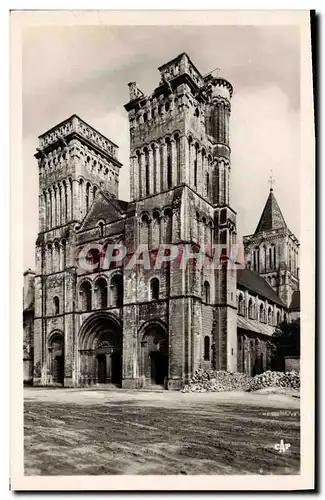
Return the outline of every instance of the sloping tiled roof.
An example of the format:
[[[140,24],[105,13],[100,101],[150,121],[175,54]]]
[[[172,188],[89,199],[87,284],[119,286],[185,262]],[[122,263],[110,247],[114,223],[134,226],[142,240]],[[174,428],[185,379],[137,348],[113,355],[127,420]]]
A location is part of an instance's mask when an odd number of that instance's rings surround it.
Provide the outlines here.
[[[114,198],[108,191],[104,191],[102,190],[103,195],[105,196],[107,200],[116,207],[119,211],[124,212],[126,211],[128,204],[128,202]]]
[[[241,286],[283,307],[286,307],[282,301],[273,288],[269,285],[265,279],[260,276],[255,272],[249,269],[245,268],[246,269],[237,269],[237,285]]]
[[[256,229],[255,234],[260,232],[283,228],[287,227],[283,216],[279,206],[273,193],[273,189],[271,189],[267,200],[262,214]]]
[[[293,292],[291,303],[289,307],[290,310],[293,311],[300,311],[300,290],[298,290]]]
[[[237,328],[239,328],[268,336],[273,336],[275,329],[275,328],[269,325],[238,315],[237,318]]]

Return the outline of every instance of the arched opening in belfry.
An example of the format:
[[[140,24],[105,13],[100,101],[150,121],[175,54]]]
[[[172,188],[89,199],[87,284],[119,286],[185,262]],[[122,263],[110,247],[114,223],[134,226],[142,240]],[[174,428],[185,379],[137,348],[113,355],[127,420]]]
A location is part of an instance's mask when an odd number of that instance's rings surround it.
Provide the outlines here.
[[[50,383],[64,385],[64,341],[63,332],[58,331],[51,334],[49,338],[48,347],[48,366],[51,379]]]
[[[159,279],[157,278],[152,278],[150,282],[150,300],[158,300],[159,298]]]
[[[81,283],[79,291],[80,295],[80,305],[82,310],[85,311],[90,311],[92,308],[92,288],[91,283],[87,280],[86,280]]]
[[[140,354],[140,376],[145,379],[146,384],[166,386],[168,375],[168,336],[166,330],[159,324],[151,324],[146,329],[141,339]]]
[[[204,301],[206,304],[210,304],[210,285],[208,281],[205,281],[204,284]]]
[[[123,279],[122,275],[119,273],[114,275],[111,279],[110,285],[111,297],[111,306],[116,307],[122,307],[123,303]]]
[[[169,190],[172,186],[172,153],[171,142],[169,138],[166,139],[167,149],[167,187]]]
[[[179,184],[181,175],[180,173],[181,169],[181,159],[180,142],[180,138],[178,134],[175,134],[174,139],[175,139],[176,151],[176,184]]]
[[[106,384],[112,384],[120,386],[122,381],[122,349],[123,345],[122,328],[118,321],[109,314],[102,312],[98,312],[89,317],[82,326],[79,333],[79,371],[78,375],[81,385]]]
[[[145,164],[145,194],[148,195],[150,194],[150,177],[149,158],[149,153],[148,148],[144,148]]]
[[[96,308],[98,309],[102,309],[107,307],[108,303],[108,289],[107,282],[106,278],[102,277],[101,277],[96,280],[95,284],[96,302]]]

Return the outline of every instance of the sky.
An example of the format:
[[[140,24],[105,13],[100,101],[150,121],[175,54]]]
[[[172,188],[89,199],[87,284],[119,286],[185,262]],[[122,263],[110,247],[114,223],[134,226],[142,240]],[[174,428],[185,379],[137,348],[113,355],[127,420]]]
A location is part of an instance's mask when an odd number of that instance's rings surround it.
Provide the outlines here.
[[[230,129],[232,156],[230,203],[237,213],[237,231],[239,236],[254,233],[270,189],[269,179],[272,171],[274,192],[288,226],[299,239],[300,229],[300,75],[299,27],[289,26],[74,26],[63,27],[30,28],[25,30],[23,40],[23,156],[24,202],[24,268],[34,268],[35,243],[38,230],[38,166],[34,156],[38,143],[38,136],[75,113],[119,146],[118,158],[123,164],[120,173],[120,199],[129,200],[129,133],[127,113],[123,107],[128,101],[128,82],[136,81],[145,94],[150,94],[159,82],[160,76],[157,68],[185,51],[203,75],[216,68],[220,68],[219,74],[230,81],[234,88]]]

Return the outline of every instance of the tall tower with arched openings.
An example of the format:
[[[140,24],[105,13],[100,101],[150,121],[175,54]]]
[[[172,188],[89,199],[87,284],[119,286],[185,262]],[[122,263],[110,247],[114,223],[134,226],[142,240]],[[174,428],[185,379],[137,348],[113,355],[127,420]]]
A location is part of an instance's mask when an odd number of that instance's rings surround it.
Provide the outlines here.
[[[62,362],[58,360],[57,377],[64,379],[65,386],[70,384],[73,369],[72,356],[75,322],[75,296],[76,262],[74,254],[74,228],[81,223],[89,209],[97,193],[101,189],[109,193],[112,198],[117,198],[120,163],[117,158],[118,146],[90,126],[76,115],[74,115],[38,137],[39,143],[35,156],[38,162],[39,178],[39,231],[36,243],[35,308],[34,335],[34,384],[38,385],[42,379],[47,380],[44,371],[49,369],[52,361],[47,359],[49,352],[61,352],[54,359],[62,357]],[[54,347],[46,345],[50,337]],[[53,336],[47,335],[53,331]]]
[[[160,67],[160,83],[150,95],[145,95],[135,82],[129,83],[129,102],[125,105],[130,125],[130,197],[126,227],[127,248],[131,255],[140,244],[148,245],[153,255],[161,244],[173,244],[181,255],[185,245],[191,243],[193,250],[204,249],[206,259],[210,264],[213,259],[213,244],[228,244],[236,239],[236,213],[231,209],[229,192],[230,160],[229,128],[232,87],[228,81],[210,74],[204,77],[194,65],[187,54],[183,53]],[[130,347],[136,334],[136,325],[146,314],[153,317],[158,314],[164,324],[168,338],[169,360],[168,383],[170,388],[177,387],[190,378],[200,365],[210,366],[213,356],[216,368],[235,371],[237,366],[236,272],[225,269],[211,269],[192,265],[183,270],[174,262],[167,263],[160,269],[133,269],[123,276],[130,284],[124,295],[124,353],[128,353],[123,360],[124,374],[131,388],[137,376],[136,355]],[[149,305],[152,280],[159,283],[159,301]],[[144,349],[147,342],[145,334],[139,341]]]
[[[264,208],[254,234],[245,236],[243,239],[245,251],[245,260],[247,267],[264,277],[273,288],[287,307],[289,307],[291,303],[293,292],[299,290],[299,253],[300,245],[298,240],[295,235],[291,232],[286,223],[274,194],[272,185]]]

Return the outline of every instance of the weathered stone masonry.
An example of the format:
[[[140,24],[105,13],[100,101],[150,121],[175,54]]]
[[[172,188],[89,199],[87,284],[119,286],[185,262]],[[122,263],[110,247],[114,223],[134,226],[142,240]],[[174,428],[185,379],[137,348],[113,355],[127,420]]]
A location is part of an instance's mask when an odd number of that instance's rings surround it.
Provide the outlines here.
[[[236,270],[222,269],[212,271],[193,265],[181,270],[176,261],[165,262],[161,269],[146,269],[138,265],[128,270],[121,261],[105,267],[104,254],[108,244],[121,244],[127,248],[127,258],[131,257],[140,245],[147,245],[153,260],[160,245],[173,243],[179,250],[190,242],[194,252],[204,248],[206,260],[212,260],[212,245],[236,242],[236,214],[230,204],[229,184],[231,168],[229,135],[232,87],[224,78],[201,75],[185,53],[159,68],[161,80],[150,96],[145,96],[135,82],[129,83],[129,102],[125,105],[130,125],[130,203],[118,199],[119,170],[121,166],[117,158],[117,146],[75,115],[40,136],[36,157],[39,169],[39,232],[36,244],[36,269],[32,279],[34,303],[25,309],[25,377],[36,385],[80,386],[113,383],[130,389],[158,385],[177,390],[189,380],[199,367],[256,372],[268,368],[267,346],[275,325],[284,318],[286,306],[268,283],[251,269],[238,278]],[[278,215],[272,218],[273,199],[265,217],[271,225],[251,239],[253,246],[265,241],[265,230],[273,232],[272,220],[281,221]],[[85,269],[77,259],[83,251],[93,269]],[[289,280],[280,290],[284,298],[291,290]],[[290,266],[296,269],[296,259],[290,254]]]

